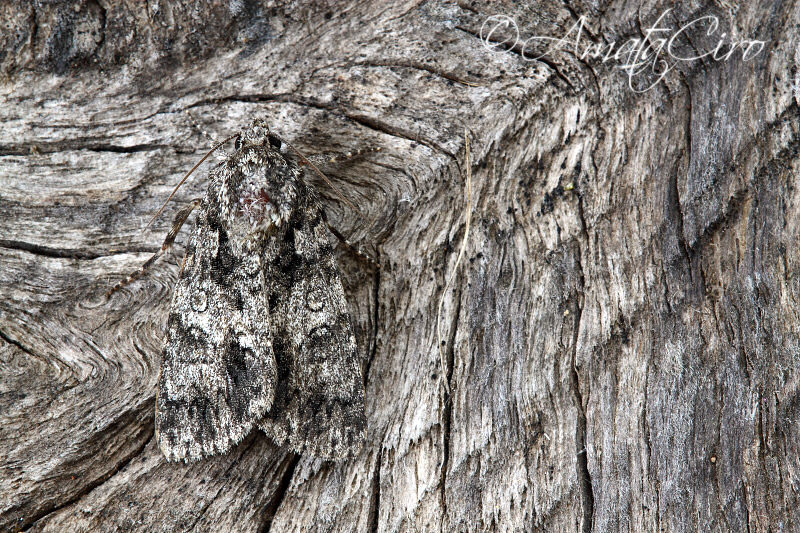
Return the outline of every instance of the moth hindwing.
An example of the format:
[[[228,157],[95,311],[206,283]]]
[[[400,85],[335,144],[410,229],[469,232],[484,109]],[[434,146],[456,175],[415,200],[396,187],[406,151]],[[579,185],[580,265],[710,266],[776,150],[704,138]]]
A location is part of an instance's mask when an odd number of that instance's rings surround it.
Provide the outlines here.
[[[262,120],[256,120],[236,138],[236,151],[211,171],[207,193],[198,204],[195,222],[169,312],[156,405],[156,438],[168,460],[188,460],[226,452],[257,426],[267,433],[277,444],[324,459],[339,459],[355,454],[362,444],[366,427],[362,373],[345,296],[317,193],[304,179],[295,159],[280,151],[281,143]]]

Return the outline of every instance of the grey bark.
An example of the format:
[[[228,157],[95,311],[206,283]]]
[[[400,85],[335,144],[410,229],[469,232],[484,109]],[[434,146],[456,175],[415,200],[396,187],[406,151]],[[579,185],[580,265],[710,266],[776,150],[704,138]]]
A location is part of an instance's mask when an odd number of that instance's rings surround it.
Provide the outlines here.
[[[704,2],[512,3],[363,2],[293,3],[86,0],[76,2],[0,3],[0,351],[0,529],[40,531],[800,531],[799,256],[800,223],[799,148],[800,3],[793,1]],[[366,373],[368,439],[359,457],[339,464],[293,456],[255,431],[230,454],[186,465],[167,463],[153,440],[153,405],[166,313],[187,232],[179,239],[176,251],[145,277],[106,301],[103,293],[157,250],[175,211],[206,188],[201,168],[152,227],[141,230],[180,177],[212,144],[197,129],[222,139],[257,116],[268,118],[276,131],[325,163],[324,170],[363,215],[351,211],[325,183],[317,184],[334,225],[377,257],[383,268],[374,275],[343,249],[339,259]],[[674,28],[703,15],[716,15],[729,35],[768,41],[766,50],[750,61],[696,61],[680,65],[648,92],[634,93],[616,65],[563,53],[527,62],[522,48],[487,50],[479,36],[489,15],[512,15],[525,36],[561,36],[584,14],[589,42],[603,44],[637,38],[670,6],[666,23]],[[465,236],[465,128],[472,142],[473,215],[466,256],[451,289],[441,294]],[[436,331],[438,301],[442,296],[446,370],[441,376]],[[714,49],[715,36],[681,40],[685,50]],[[339,157],[366,148],[360,157]]]

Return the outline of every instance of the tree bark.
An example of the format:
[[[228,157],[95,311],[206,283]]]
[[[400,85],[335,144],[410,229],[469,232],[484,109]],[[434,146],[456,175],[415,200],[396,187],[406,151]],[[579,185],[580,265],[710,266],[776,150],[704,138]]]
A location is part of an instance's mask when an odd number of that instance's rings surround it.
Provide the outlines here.
[[[799,336],[800,144],[799,1],[595,3],[364,2],[286,3],[161,0],[29,2],[0,3],[0,359],[0,529],[42,531],[779,531],[800,531],[800,340]],[[365,371],[368,429],[367,444],[353,460],[335,463],[294,455],[255,430],[229,454],[186,465],[167,463],[153,439],[154,398],[167,311],[188,231],[183,231],[173,252],[145,277],[107,299],[103,294],[158,249],[177,209],[205,192],[208,163],[195,173],[152,227],[141,230],[181,177],[212,145],[200,129],[219,139],[241,129],[255,117],[265,117],[279,134],[322,162],[328,176],[361,213],[351,210],[322,180],[315,180],[333,225],[377,258],[382,268],[373,273],[340,246],[339,259]],[[649,70],[630,79],[614,62],[562,50],[534,60],[541,50],[528,36],[563,37],[585,15],[582,43],[602,46],[641,38],[670,7],[659,26],[676,29],[703,16],[717,16],[718,30],[681,35],[675,48],[695,55],[714,48],[721,34],[768,43],[758,56],[678,62],[659,82]],[[485,21],[494,14],[512,17],[517,27],[499,26],[487,44]],[[440,298],[445,370],[441,370],[437,321]],[[472,205],[465,204],[465,175],[471,165]],[[466,162],[464,130],[473,149]]]

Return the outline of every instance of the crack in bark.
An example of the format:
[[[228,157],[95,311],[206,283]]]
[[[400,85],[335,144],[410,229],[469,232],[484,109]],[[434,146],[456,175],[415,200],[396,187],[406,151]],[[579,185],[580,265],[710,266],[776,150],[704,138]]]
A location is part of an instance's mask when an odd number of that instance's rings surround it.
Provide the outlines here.
[[[443,403],[442,426],[443,456],[440,477],[442,512],[442,525],[443,529],[448,516],[448,510],[446,493],[447,483],[447,470],[449,465],[451,432],[452,422],[452,400],[454,364],[455,350],[455,339],[459,322],[461,309],[461,291],[459,290],[457,294],[455,314],[450,336],[448,340],[446,378],[450,392],[443,390]]]
[[[592,523],[594,511],[594,497],[592,485],[591,475],[588,469],[588,451],[586,447],[586,443],[587,423],[585,411],[583,407],[583,398],[580,389],[577,371],[573,365],[572,376],[573,390],[578,409],[578,417],[576,431],[577,449],[577,471],[581,494],[583,514],[581,522],[581,531],[584,533],[591,533],[593,524]]]
[[[408,140],[412,142],[421,144],[429,148],[434,151],[437,151],[446,155],[453,159],[457,159],[455,155],[447,150],[443,147],[436,144],[432,141],[421,138],[417,135],[412,135],[409,133],[390,126],[370,117],[362,116],[358,116],[351,113],[344,112],[343,115],[353,121],[361,125],[384,134]]]
[[[376,465],[375,472],[373,476],[372,490],[370,499],[369,508],[368,530],[373,533],[377,533],[379,521],[380,495],[380,473],[382,458],[382,454],[379,449]]]
[[[278,101],[290,101],[290,93],[279,93],[275,94],[263,94],[241,95],[232,95],[203,99],[186,106],[185,111],[197,107],[208,105],[217,105],[228,102],[259,103],[264,103]]]
[[[8,336],[4,331],[0,330],[0,338],[7,343],[14,346],[29,356],[33,358],[42,360],[47,363],[51,363],[47,359],[37,355],[31,350],[22,344],[18,341]]]
[[[580,300],[577,306],[575,322],[575,329],[573,335],[573,347],[571,376],[572,386],[578,412],[576,428],[576,456],[578,482],[580,487],[583,513],[581,524],[582,533],[591,533],[593,525],[594,505],[594,496],[591,475],[588,468],[588,450],[586,445],[587,435],[587,421],[577,368],[577,361],[578,339],[584,303]],[[581,223],[581,232],[588,244],[588,233],[583,208],[583,200],[579,196],[578,207],[578,212]],[[585,290],[585,278],[582,263],[579,242],[578,246],[577,263],[580,275],[579,279],[580,283],[579,291],[582,298]]]
[[[266,506],[264,512],[264,522],[258,533],[269,533],[271,529],[273,520],[277,511],[287,495],[293,475],[300,460],[300,455],[289,452],[285,461],[288,465],[279,485],[275,493]]]
[[[749,502],[747,490],[747,485],[744,479],[742,479],[741,482],[742,489],[744,501],[743,509],[744,507],[746,525],[747,529],[747,533],[751,533],[750,521]]]
[[[372,346],[366,362],[363,378],[365,390],[367,385],[372,364],[377,353],[379,325],[379,309],[380,277],[381,269],[376,269],[374,273],[373,290],[373,319]],[[376,261],[380,266],[380,250],[376,249]]]
[[[711,453],[710,462],[711,476],[715,483],[714,496],[715,496],[719,515],[726,526],[726,531],[735,531],[726,512],[726,505],[723,501],[722,487],[720,483],[720,476],[717,464],[721,459],[718,452],[725,449],[721,441],[721,432],[723,425],[723,414],[725,410],[724,388],[720,388],[719,395],[719,408],[717,414],[717,425],[714,437],[715,441]]]
[[[35,515],[21,526],[20,531],[26,531],[35,525],[40,521],[79,501],[98,487],[103,484],[123,470],[131,461],[141,454],[154,437],[155,431],[154,423],[150,431],[150,436],[143,443],[143,444],[121,460],[115,467],[104,475],[99,477],[93,482],[89,484],[80,491],[73,497],[62,503],[54,506],[50,509],[46,509]]]
[[[761,471],[766,486],[770,477],[767,462],[767,437],[765,433],[764,422],[765,413],[764,412],[764,395],[758,390],[757,399],[758,403],[756,428],[759,441],[759,445],[757,453],[759,465]],[[766,490],[765,501],[766,506],[771,512],[774,508],[770,491]],[[749,527],[749,519],[748,524]]]
[[[92,260],[100,258],[123,254],[134,253],[154,253],[161,247],[134,247],[122,249],[115,249],[104,252],[84,251],[69,249],[60,249],[43,246],[37,244],[20,241],[0,239],[0,248],[22,251],[45,257],[56,258],[61,258],[81,260]]]
[[[38,36],[39,29],[38,20],[35,2],[31,2],[31,13],[30,22],[31,26],[30,41],[31,48],[30,50],[31,56],[30,60],[32,64],[36,55],[36,43]]]
[[[174,146],[163,144],[139,144],[127,146],[122,146],[98,143],[93,143],[85,144],[79,141],[75,142],[71,141],[64,141],[62,142],[34,143],[25,143],[6,145],[0,145],[0,157],[9,156],[28,156],[32,155],[84,150],[96,152],[127,153],[134,153],[164,150],[164,149],[173,150]]]
[[[673,202],[677,217],[678,233],[678,239],[685,257],[689,269],[690,279],[692,278],[691,265],[691,253],[692,249],[686,241],[684,230],[684,220],[685,218],[678,185],[678,177],[679,173],[676,170],[674,178],[670,184],[671,188],[670,195],[674,195]],[[683,79],[687,90],[687,122],[685,130],[686,134],[686,147],[687,161],[686,165],[687,171],[691,168],[692,156],[692,98],[691,87],[687,80]]]
[[[644,399],[642,411],[642,419],[644,431],[644,444],[646,448],[647,456],[647,472],[648,476],[655,471],[653,467],[653,460],[650,427],[647,414],[649,401],[649,380],[650,374],[645,372],[644,395]],[[658,484],[658,478],[651,480],[656,496],[655,501],[655,506],[656,530],[661,532],[660,513],[660,490]],[[652,357],[652,350],[650,356]]]
[[[108,14],[107,10],[98,0],[91,2],[98,7],[100,11],[101,28],[100,39],[97,43],[95,53],[98,57],[100,54],[99,50],[104,46],[106,40],[107,26]]]
[[[364,387],[368,383],[371,367],[377,353],[379,324],[379,310],[380,276],[381,270],[377,269],[374,274],[373,293],[373,325],[372,340],[373,342],[371,352],[368,358],[364,374]],[[380,500],[380,471],[382,459],[382,454],[379,448],[375,471],[373,478],[372,491],[370,498],[369,509],[368,530],[372,532],[378,532]],[[376,262],[380,265],[380,250],[376,249]]]

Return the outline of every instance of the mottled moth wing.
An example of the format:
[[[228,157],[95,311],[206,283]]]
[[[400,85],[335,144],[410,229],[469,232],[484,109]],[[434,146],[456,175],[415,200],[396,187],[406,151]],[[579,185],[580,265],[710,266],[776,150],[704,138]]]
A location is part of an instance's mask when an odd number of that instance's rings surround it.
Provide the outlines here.
[[[260,260],[261,243],[247,238],[246,232],[237,224],[235,215],[228,205],[241,171],[234,162],[229,161],[214,172],[209,189],[198,210],[195,226],[174,293],[168,321],[156,405],[156,437],[168,460],[193,459],[225,452],[247,435],[273,403],[276,372],[262,266]]]
[[[226,452],[257,424],[280,445],[287,445],[295,451],[327,459],[339,459],[356,453],[363,443],[365,427],[363,378],[344,293],[316,192],[304,182],[297,162],[281,151],[282,143],[259,118],[236,137],[236,151],[212,172],[210,186],[200,206],[170,310],[157,399],[156,436],[168,460],[189,459]]]
[[[300,180],[299,206],[289,222],[290,226],[272,261],[265,263],[265,273],[278,375],[273,405],[258,426],[279,445],[287,445],[296,452],[333,460],[351,456],[360,450],[365,436],[364,391],[362,372],[343,288],[316,192]]]

